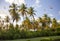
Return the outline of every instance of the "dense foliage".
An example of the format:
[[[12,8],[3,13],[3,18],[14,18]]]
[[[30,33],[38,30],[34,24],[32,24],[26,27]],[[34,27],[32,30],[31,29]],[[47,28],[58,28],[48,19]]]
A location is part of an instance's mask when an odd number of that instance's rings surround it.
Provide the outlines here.
[[[31,31],[19,30],[17,26],[17,28],[14,28],[12,24],[10,24],[10,29],[8,30],[1,30],[0,33],[0,40],[5,39],[3,40],[8,39],[22,39],[29,38],[38,37],[51,36],[56,36],[60,35],[60,31],[56,30],[59,28],[53,29],[48,29],[50,30],[46,29],[48,30],[35,31]]]
[[[12,18],[13,22],[16,21],[16,25],[14,26],[13,23],[10,22],[9,20],[10,20],[8,16],[6,18],[5,20],[6,20],[7,24],[6,26],[2,26],[2,25],[0,25],[0,40],[4,39],[5,40],[5,39],[23,39],[23,38],[25,39],[25,38],[33,38],[33,37],[56,36],[60,35],[60,23],[57,22],[57,20],[54,18],[52,19],[49,16],[45,14],[44,15],[43,17],[40,17],[37,20],[35,20],[34,15],[36,15],[33,8],[31,7],[27,9],[27,7],[23,4],[20,6],[18,7],[18,6],[13,3],[12,5],[10,6],[10,9],[9,11]],[[21,25],[18,25],[17,23],[20,20],[21,17],[20,15],[22,15],[23,18],[23,21]],[[32,20],[31,18],[33,18]],[[19,8],[19,7],[21,7]],[[4,24],[4,23],[3,23]],[[9,24],[8,24],[9,23]]]

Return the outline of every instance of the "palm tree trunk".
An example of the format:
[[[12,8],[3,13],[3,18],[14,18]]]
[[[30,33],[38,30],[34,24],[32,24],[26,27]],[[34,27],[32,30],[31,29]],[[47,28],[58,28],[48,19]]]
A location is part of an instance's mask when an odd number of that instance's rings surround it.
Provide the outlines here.
[[[33,17],[33,21],[35,21],[34,15]]]

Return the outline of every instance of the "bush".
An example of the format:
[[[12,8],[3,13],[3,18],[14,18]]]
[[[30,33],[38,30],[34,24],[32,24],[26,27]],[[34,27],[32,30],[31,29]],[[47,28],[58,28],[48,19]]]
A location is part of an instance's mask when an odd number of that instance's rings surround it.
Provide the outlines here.
[[[51,36],[56,36],[60,35],[60,31],[56,31],[58,30],[54,31],[50,30],[52,29],[47,30],[35,31],[28,31],[22,30],[21,32],[18,28],[18,27],[17,25],[15,29],[14,26],[11,24],[9,27],[11,28],[8,30],[1,30],[0,33],[0,40],[1,40],[5,39],[3,40],[8,39],[6,40],[11,39],[21,39],[25,38],[23,39],[28,38],[38,37]]]

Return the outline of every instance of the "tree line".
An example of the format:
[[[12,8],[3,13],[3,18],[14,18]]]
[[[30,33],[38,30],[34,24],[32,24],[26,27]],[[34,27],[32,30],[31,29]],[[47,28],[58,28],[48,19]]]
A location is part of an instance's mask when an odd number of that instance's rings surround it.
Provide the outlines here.
[[[8,24],[9,23],[11,24],[9,26],[7,23],[7,27],[6,28],[8,29],[1,29],[3,27],[0,27],[0,35],[0,39],[15,39],[28,38],[38,37],[45,36],[55,36],[60,35],[60,22],[59,24],[55,18],[51,19],[47,14],[45,14],[41,17],[38,17],[38,19],[36,21],[34,16],[36,16],[35,11],[33,7],[29,7],[29,8],[25,6],[27,5],[23,4],[19,6],[17,6],[17,5],[13,3],[13,4],[9,6],[9,10],[11,17],[14,23],[14,21],[16,21],[16,25],[15,26],[11,23],[10,23],[10,19],[9,16],[6,16],[5,20]],[[21,20],[21,15],[23,18],[23,20],[21,25],[18,25],[17,22]],[[31,19],[32,18],[34,19]]]

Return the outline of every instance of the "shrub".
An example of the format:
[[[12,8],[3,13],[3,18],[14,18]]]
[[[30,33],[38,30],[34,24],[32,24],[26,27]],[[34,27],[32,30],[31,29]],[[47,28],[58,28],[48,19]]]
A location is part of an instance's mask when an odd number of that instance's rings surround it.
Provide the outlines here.
[[[1,30],[0,33],[0,40],[3,39],[1,40],[6,39],[19,39],[23,38],[21,39],[26,38],[30,38],[37,37],[50,36],[55,36],[60,35],[60,31],[56,31],[58,30],[54,31],[50,30],[52,29],[47,30],[35,31],[28,31],[22,30],[21,32],[18,28],[18,27],[17,25],[15,29],[14,26],[11,24],[9,27],[11,28],[8,30]]]

